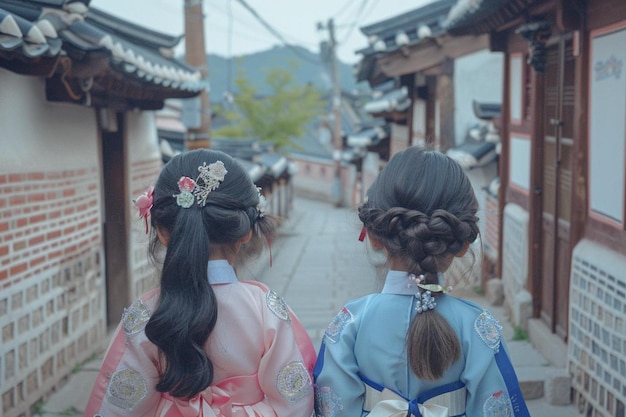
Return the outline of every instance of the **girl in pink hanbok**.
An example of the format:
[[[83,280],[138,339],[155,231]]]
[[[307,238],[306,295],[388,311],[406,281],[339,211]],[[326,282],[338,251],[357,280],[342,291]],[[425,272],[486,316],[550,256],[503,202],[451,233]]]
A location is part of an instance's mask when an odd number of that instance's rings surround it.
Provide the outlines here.
[[[243,252],[259,250],[275,229],[276,219],[264,211],[264,199],[242,166],[224,152],[200,149],[177,155],[164,166],[155,186],[135,201],[142,217],[152,225],[150,250],[153,258],[159,260],[160,248],[165,247],[159,287],[137,300],[127,309],[108,349],[85,411],[85,416],[185,416],[297,416],[310,417],[313,411],[312,369],[315,361],[315,351],[305,330],[281,297],[261,283],[238,280],[233,266]]]

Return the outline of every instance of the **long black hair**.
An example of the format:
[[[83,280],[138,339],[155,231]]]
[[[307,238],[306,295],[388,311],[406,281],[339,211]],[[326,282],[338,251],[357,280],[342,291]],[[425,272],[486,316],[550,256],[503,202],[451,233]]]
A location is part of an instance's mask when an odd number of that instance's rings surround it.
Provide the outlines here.
[[[464,247],[475,240],[478,234],[477,216],[478,204],[470,182],[460,165],[442,153],[413,147],[394,155],[368,190],[367,201],[359,207],[359,216],[368,232],[386,248],[390,258],[401,260],[409,272],[417,276],[424,275],[424,284],[438,284],[438,274],[446,269],[455,255],[461,252]],[[407,337],[407,349],[411,368],[418,377],[430,380],[439,379],[448,367],[459,358],[461,349],[458,337],[444,318],[435,309],[414,316]]]
[[[167,392],[177,398],[191,398],[209,386],[213,379],[213,365],[204,348],[208,338],[215,326],[218,314],[215,294],[208,282],[207,269],[211,246],[215,244],[227,245],[233,244],[253,229],[253,240],[258,242],[271,237],[276,225],[276,218],[258,211],[259,193],[244,168],[230,156],[222,152],[205,149],[199,149],[180,154],[172,158],[163,168],[155,185],[151,215],[152,232],[150,250],[153,259],[158,259],[159,249],[159,240],[155,230],[163,231],[169,238],[161,271],[159,303],[146,326],[145,332],[149,340],[157,346],[163,361],[160,379],[155,388],[161,392]],[[195,202],[188,208],[179,206],[174,196],[180,193],[178,182],[181,177],[198,178],[198,167],[222,160],[227,173],[217,188],[209,193],[204,206]]]

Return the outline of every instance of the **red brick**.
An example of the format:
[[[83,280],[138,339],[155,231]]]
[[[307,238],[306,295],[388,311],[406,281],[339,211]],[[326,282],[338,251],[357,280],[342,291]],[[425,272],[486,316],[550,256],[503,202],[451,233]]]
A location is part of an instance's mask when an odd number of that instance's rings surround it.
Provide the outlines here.
[[[26,241],[22,240],[21,240],[19,241],[18,241],[13,244],[13,249],[16,251],[21,250],[26,248]]]
[[[46,215],[44,214],[38,214],[40,215],[32,216],[30,218],[30,222],[31,224],[41,222],[46,220]]]
[[[34,246],[41,243],[45,240],[45,236],[44,235],[40,235],[32,238],[28,242],[30,246]]]
[[[0,232],[1,232],[9,230],[9,223],[7,222],[0,222]]]
[[[24,227],[28,225],[28,219],[24,218],[20,218],[15,221],[16,228],[20,228]]]
[[[51,220],[54,219],[59,218],[62,214],[61,210],[57,210],[48,214],[48,218]]]
[[[34,173],[29,173],[28,176],[28,180],[34,181],[35,180],[44,180],[45,178],[45,174],[42,172],[38,172]]]
[[[45,256],[40,256],[42,257],[39,257],[30,261],[30,266],[31,268],[35,267],[40,264],[44,262],[45,262],[46,258]]]
[[[7,199],[3,198],[0,198],[0,208],[3,208],[7,206]]]
[[[7,245],[3,246],[0,246],[0,256],[4,256],[8,254],[9,250],[9,246]]]
[[[0,281],[6,279],[8,277],[8,273],[7,269],[0,269]]]
[[[9,182],[22,182],[26,180],[27,179],[27,175],[25,174],[9,174]]]
[[[76,190],[74,189],[67,189],[63,190],[63,197],[70,197],[75,195],[76,194]]]
[[[14,196],[10,198],[9,204],[12,205],[20,205],[25,203],[26,201],[25,197],[21,195],[17,196]]]
[[[46,237],[49,240],[55,239],[61,236],[62,234],[60,230],[54,230],[56,231],[49,232]]]
[[[19,274],[27,270],[28,266],[26,262],[20,264],[12,266],[10,269],[9,273],[11,276]]]
[[[45,193],[33,193],[35,194],[30,194],[28,197],[28,201],[32,203],[33,202],[38,202],[45,201]]]
[[[63,214],[67,216],[73,214],[74,214],[75,210],[74,207],[67,207],[66,209],[65,207]]]
[[[8,180],[7,175],[0,175],[0,184],[3,184],[7,182]]]
[[[76,231],[76,227],[75,226],[71,226],[69,227],[68,227],[63,230],[63,234],[66,235],[71,234]]]
[[[48,254],[48,259],[51,260],[55,258],[61,257],[63,253],[61,250],[57,250],[55,251],[50,251]]]

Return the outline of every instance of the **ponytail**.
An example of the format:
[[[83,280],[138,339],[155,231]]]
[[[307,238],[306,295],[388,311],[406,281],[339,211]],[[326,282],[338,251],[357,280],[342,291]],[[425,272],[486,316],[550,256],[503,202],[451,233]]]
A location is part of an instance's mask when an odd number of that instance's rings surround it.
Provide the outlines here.
[[[203,226],[202,210],[195,208],[182,211],[176,218],[176,224],[170,229],[170,236],[162,271],[160,300],[145,329],[146,335],[151,342],[158,346],[164,361],[164,369],[160,380],[156,386],[157,391],[170,393],[173,397],[184,398],[191,398],[209,386],[213,379],[213,364],[204,349],[204,345],[215,325],[217,317],[217,305],[214,292],[208,282],[206,268],[209,258],[209,238]],[[155,203],[154,211],[159,209]]]

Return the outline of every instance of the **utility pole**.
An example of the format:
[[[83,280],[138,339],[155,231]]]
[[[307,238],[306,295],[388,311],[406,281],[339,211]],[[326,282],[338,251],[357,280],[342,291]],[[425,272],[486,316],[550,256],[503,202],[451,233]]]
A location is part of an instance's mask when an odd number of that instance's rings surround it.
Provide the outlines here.
[[[329,33],[329,53],[331,62],[332,82],[332,99],[333,125],[332,134],[334,146],[334,151],[333,155],[334,163],[334,178],[331,195],[333,202],[336,207],[340,207],[342,203],[341,161],[342,151],[343,147],[341,131],[341,118],[340,114],[341,96],[341,91],[339,83],[338,68],[336,53],[336,41],[334,27],[334,21],[331,17],[328,22],[327,26]]]
[[[200,71],[201,78],[208,83],[208,71],[204,33],[204,23],[203,0],[184,0],[185,26],[185,62]],[[204,89],[199,95],[200,105],[199,103],[200,119],[197,127],[190,127],[187,131],[186,144],[186,149],[211,148],[211,112],[209,94],[208,89]]]

